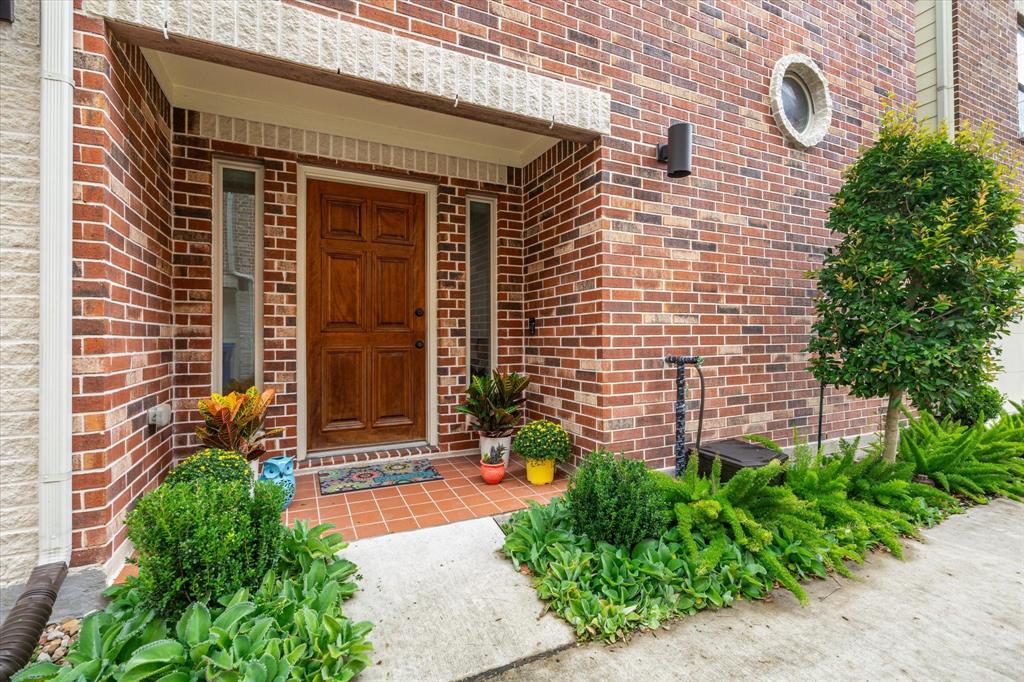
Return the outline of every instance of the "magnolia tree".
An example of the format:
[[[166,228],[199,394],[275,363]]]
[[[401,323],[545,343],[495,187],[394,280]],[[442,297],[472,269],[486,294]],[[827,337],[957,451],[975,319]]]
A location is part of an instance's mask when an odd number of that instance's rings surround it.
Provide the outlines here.
[[[1016,168],[999,160],[1004,152],[992,144],[988,129],[961,131],[951,143],[944,132],[919,125],[911,111],[891,111],[884,115],[878,139],[845,173],[845,181],[830,212],[829,225],[843,240],[829,251],[818,274],[818,316],[809,345],[814,377],[830,384],[848,386],[854,397],[886,397],[885,458],[895,460],[901,403],[906,395],[918,406],[930,405],[938,396],[954,396],[990,378],[997,365],[993,341],[1022,315],[1024,271],[1013,259],[1021,245],[1014,233],[1020,210],[1019,190],[1014,187]]]

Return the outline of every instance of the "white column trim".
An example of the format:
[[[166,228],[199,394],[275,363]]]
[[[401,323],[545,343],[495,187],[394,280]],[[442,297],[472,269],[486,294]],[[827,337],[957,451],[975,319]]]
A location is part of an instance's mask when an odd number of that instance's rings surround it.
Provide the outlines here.
[[[71,552],[72,400],[72,204],[73,4],[69,2],[41,2],[40,200],[40,257],[39,280],[40,316],[39,341],[39,562],[69,561]]]
[[[952,140],[955,135],[953,46],[952,2],[937,2],[935,8],[936,48],[936,125],[945,124],[948,136]]]

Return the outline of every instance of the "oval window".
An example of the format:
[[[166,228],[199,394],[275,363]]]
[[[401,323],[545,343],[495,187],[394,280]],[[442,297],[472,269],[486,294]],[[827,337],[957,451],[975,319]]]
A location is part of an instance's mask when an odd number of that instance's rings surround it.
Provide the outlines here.
[[[815,62],[805,55],[793,54],[780,58],[773,68],[769,89],[769,100],[771,112],[784,138],[804,148],[811,147],[821,142],[829,131],[832,115],[832,102],[825,76]]]
[[[813,113],[813,104],[807,89],[799,78],[793,75],[786,75],[783,80],[781,93],[784,113],[795,130],[802,132],[806,130]]]

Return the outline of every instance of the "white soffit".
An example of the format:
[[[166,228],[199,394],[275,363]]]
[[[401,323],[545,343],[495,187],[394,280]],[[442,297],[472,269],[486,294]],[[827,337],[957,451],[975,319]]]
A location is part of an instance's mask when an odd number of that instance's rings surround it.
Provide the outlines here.
[[[143,52],[163,90],[173,106],[203,112],[366,140],[391,145],[517,167],[524,166],[556,143],[556,138],[416,108],[236,68],[144,48]]]

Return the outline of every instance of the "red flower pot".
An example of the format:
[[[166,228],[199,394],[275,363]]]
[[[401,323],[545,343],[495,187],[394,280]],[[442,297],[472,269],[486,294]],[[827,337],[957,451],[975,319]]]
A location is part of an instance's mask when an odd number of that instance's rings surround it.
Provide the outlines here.
[[[504,463],[492,464],[488,464],[481,462],[481,477],[486,484],[495,485],[501,482],[505,474],[505,467]]]

